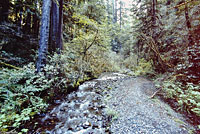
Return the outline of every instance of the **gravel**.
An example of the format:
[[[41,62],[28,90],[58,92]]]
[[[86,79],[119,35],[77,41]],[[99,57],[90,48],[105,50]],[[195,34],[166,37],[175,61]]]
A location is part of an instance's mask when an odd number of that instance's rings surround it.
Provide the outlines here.
[[[110,131],[115,134],[187,134],[194,129],[191,125],[187,123],[183,116],[177,113],[169,106],[160,100],[158,99],[150,99],[150,97],[156,90],[152,82],[140,77],[134,78],[133,76],[132,78],[124,79],[118,84],[119,86],[112,90],[108,93],[111,97],[107,102],[108,107],[114,111],[118,114],[117,120],[112,121],[110,128]]]

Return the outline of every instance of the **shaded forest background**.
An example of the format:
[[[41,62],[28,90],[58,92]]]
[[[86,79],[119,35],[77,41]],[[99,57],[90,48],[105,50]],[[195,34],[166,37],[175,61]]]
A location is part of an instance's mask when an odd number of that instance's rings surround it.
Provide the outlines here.
[[[200,1],[196,0],[138,0],[132,1],[130,8],[126,7],[124,2],[120,0],[24,0],[1,0],[0,3],[0,92],[0,132],[7,132],[12,131],[27,132],[29,129],[22,129],[24,124],[32,119],[39,113],[45,111],[52,99],[59,94],[67,93],[78,86],[84,81],[96,78],[103,72],[116,72],[125,73],[131,75],[148,77],[154,80],[159,91],[157,94],[161,95],[167,100],[172,102],[174,106],[194,117],[196,127],[200,125],[199,119],[200,115],[200,89],[199,85],[200,79]]]

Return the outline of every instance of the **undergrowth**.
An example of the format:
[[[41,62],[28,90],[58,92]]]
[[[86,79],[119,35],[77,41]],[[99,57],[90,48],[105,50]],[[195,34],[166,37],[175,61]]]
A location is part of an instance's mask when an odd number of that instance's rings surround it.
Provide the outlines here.
[[[0,101],[1,99],[0,107],[1,111],[0,112],[0,131],[5,132],[15,129],[17,129],[24,123],[34,117],[35,114],[44,110],[48,105],[47,101],[54,96],[54,93],[58,90],[63,90],[62,93],[66,88],[67,80],[61,75],[62,73],[58,71],[60,67],[54,65],[50,62],[44,69],[46,73],[40,73],[36,74],[34,65],[35,64],[31,63],[20,69],[12,69],[4,68],[0,70]],[[22,131],[27,131],[23,129]]]
[[[188,83],[190,82],[183,83],[180,81],[178,81],[178,75],[170,75],[169,77],[165,79],[161,82],[155,82],[157,83],[156,86],[161,89],[161,94],[165,99],[169,99],[173,100],[173,103],[176,103],[179,111],[185,112],[188,114],[198,116],[196,117],[200,118],[200,93],[199,91],[200,87],[198,84]],[[194,122],[197,123],[198,127],[200,127],[200,126],[199,122]]]
[[[9,132],[15,130],[19,132],[28,132],[28,130],[26,129],[19,130],[20,126],[29,121],[38,113],[44,111],[48,106],[49,102],[56,94],[61,93],[66,93],[68,87],[74,87],[79,86],[80,83],[85,81],[96,77],[103,72],[112,71],[116,70],[113,66],[110,61],[106,60],[108,51],[91,49],[90,54],[86,55],[88,57],[83,59],[83,55],[78,55],[75,48],[73,51],[67,51],[60,55],[56,54],[48,56],[48,62],[44,69],[44,72],[36,73],[35,65],[32,63],[26,65],[22,68],[17,69],[1,68],[0,71],[0,110],[0,133]]]
[[[145,60],[144,58],[138,59],[138,63],[137,60],[136,56],[131,56],[129,57],[124,60],[122,59],[123,60],[122,63],[124,67],[125,68],[130,70],[129,74],[128,72],[129,75],[140,76],[144,76],[151,75],[155,73],[152,61],[151,60],[149,61]]]

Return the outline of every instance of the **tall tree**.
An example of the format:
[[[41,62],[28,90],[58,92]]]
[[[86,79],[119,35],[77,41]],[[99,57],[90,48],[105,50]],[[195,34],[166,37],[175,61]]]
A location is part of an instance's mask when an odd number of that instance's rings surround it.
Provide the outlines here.
[[[113,24],[115,21],[115,0],[112,0],[112,10],[113,20]]]
[[[27,4],[26,9],[26,15],[27,13],[25,20],[24,19],[25,24],[24,28],[23,26],[24,33],[31,33],[31,16],[32,18],[31,11],[32,13],[31,9],[32,10],[30,6],[32,5],[33,1],[34,0],[26,0],[26,6]]]
[[[60,53],[63,47],[63,0],[60,0],[59,3],[59,23],[58,28],[57,39],[57,43],[58,53]]]
[[[46,55],[48,51],[48,45],[50,45],[51,52],[54,52],[61,53],[61,50],[63,46],[62,34],[63,18],[63,0],[52,1],[50,0],[44,0],[43,3],[42,12],[42,16],[40,32],[39,51],[37,65],[37,70],[39,73],[44,66],[45,66],[46,60]]]
[[[15,3],[15,23],[19,26],[21,27],[23,22],[23,18],[22,20],[23,17],[22,16],[24,11],[23,10],[23,4],[24,6],[23,1],[19,0],[16,0]]]
[[[10,5],[10,1],[8,0],[1,0],[0,3],[0,17],[1,15],[0,19],[0,23],[8,21],[9,9]]]
[[[35,9],[32,9],[35,14],[33,14],[33,17],[32,22],[33,20],[32,25],[32,30],[33,34],[37,36],[39,33],[39,27],[40,21],[38,13],[40,10],[40,8],[36,9],[38,8],[34,8]],[[34,6],[35,7],[38,5],[39,5],[39,4],[38,0],[34,0],[34,4],[33,2]]]
[[[46,57],[48,50],[49,33],[50,29],[50,11],[52,3],[52,1],[50,0],[43,0],[42,15],[41,23],[40,34],[39,48],[37,64],[37,72],[40,72],[45,65],[46,63]]]
[[[117,23],[118,15],[118,9],[117,4],[118,0],[115,0],[115,6],[114,10],[115,8],[114,19],[114,23]]]
[[[50,34],[51,38],[50,36],[51,42],[51,50],[53,51],[57,51],[59,54],[62,48],[63,43],[62,42],[62,34],[63,18],[63,0],[58,0],[57,2],[53,1],[52,3],[51,14],[51,29]]]
[[[121,0],[120,1],[120,28],[121,30],[122,22],[122,8],[123,4]]]

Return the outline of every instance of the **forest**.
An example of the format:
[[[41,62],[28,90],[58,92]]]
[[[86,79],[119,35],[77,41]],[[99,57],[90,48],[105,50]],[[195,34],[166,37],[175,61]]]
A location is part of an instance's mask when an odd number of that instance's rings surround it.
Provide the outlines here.
[[[106,72],[115,72],[137,77],[144,77],[154,82],[157,89],[158,89],[152,97],[159,96],[177,110],[177,112],[182,113],[188,117],[197,130],[196,133],[200,132],[200,29],[200,0],[91,0],[0,0],[0,133],[4,134],[13,133],[23,134],[24,133],[32,133],[27,124],[39,116],[47,112],[48,107],[52,105],[57,98],[65,96],[76,89],[84,82],[98,78],[102,74]]]

